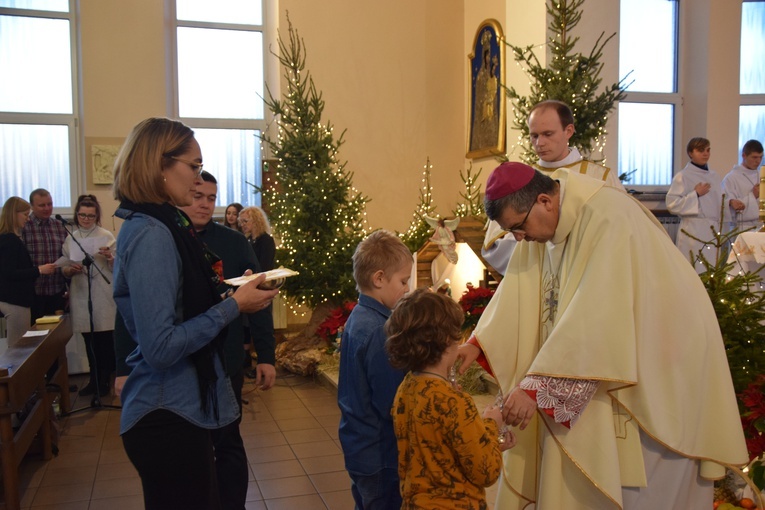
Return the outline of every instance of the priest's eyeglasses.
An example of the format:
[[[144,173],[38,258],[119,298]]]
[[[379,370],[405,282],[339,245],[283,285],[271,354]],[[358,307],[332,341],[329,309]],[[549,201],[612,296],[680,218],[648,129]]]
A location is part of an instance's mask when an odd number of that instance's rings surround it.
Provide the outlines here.
[[[525,233],[524,229],[525,223],[526,223],[533,208],[537,204],[536,200],[529,209],[526,215],[521,223],[515,226],[508,228],[507,231],[514,233]]]
[[[199,164],[188,160],[173,156],[170,156],[170,159],[176,160],[189,166],[195,174],[196,177],[200,176],[203,170],[203,164]]]

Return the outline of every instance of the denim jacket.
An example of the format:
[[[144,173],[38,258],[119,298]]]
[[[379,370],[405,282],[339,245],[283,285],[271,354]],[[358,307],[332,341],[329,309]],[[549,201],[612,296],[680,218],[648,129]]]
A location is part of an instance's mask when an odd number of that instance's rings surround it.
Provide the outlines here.
[[[212,307],[205,313],[183,322],[182,301],[181,260],[168,227],[151,217],[119,208],[115,215],[126,220],[119,231],[114,269],[114,299],[128,331],[139,346],[126,358],[132,370],[122,390],[121,434],[127,431],[149,412],[160,409],[172,411],[197,426],[210,429],[222,427],[234,421],[239,415],[237,402],[229,379],[220,360],[216,356],[215,363],[218,380],[216,385],[220,420],[215,420],[212,409],[206,414],[202,411],[196,371],[189,355],[209,343],[218,332],[240,314],[234,298],[228,298]]]
[[[339,436],[345,459],[346,469],[353,475],[374,475],[384,468],[398,470],[398,453],[391,410],[397,390],[405,374],[390,365],[384,346],[386,339],[384,324],[392,312],[384,305],[368,295],[360,294],[358,305],[351,312],[342,333],[338,389],[338,402],[341,412]]]

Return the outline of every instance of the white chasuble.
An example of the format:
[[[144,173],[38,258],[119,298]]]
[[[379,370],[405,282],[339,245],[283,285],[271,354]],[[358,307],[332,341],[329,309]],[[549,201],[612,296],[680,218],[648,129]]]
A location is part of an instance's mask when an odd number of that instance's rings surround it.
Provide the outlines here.
[[[518,445],[504,453],[504,470],[495,509],[500,510],[531,508],[541,509],[623,509],[622,489],[643,486],[651,479],[641,453],[641,433],[684,458],[695,459],[697,472],[709,479],[724,476],[724,465],[744,465],[748,458],[724,349],[712,306],[699,279],[650,212],[629,196],[566,170],[554,172],[563,190],[559,222],[551,243],[561,249],[559,270],[546,245],[521,241],[514,252],[504,278],[474,332],[504,395],[527,377],[595,381],[598,388],[570,429],[539,410],[525,431],[516,430]],[[557,272],[559,289],[556,295],[554,278],[546,278]],[[677,319],[694,316],[694,321]]]

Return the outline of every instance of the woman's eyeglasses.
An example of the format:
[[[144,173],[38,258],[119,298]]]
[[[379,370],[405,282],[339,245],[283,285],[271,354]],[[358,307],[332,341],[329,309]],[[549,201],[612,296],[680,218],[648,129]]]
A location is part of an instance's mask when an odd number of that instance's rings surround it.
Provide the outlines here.
[[[96,219],[97,216],[94,214],[78,213],[77,216],[78,218],[83,219],[88,219],[92,220]]]
[[[180,158],[173,156],[168,156],[172,159],[178,161],[187,165],[190,167],[197,177],[202,174],[203,168],[203,164],[200,164]]]

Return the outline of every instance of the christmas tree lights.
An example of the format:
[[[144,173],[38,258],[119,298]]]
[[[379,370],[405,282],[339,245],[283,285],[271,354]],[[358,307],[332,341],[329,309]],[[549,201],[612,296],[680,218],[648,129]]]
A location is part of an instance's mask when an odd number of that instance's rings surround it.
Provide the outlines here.
[[[274,138],[265,131],[261,139],[278,163],[273,173],[275,185],[265,186],[261,191],[269,208],[273,227],[280,240],[276,255],[277,263],[300,272],[299,276],[288,279],[283,288],[289,298],[295,303],[313,308],[324,302],[340,303],[357,297],[352,271],[352,255],[357,245],[367,235],[365,203],[369,200],[352,186],[352,173],[346,170],[346,163],[338,161],[338,150],[343,142],[344,130],[336,140],[333,125],[321,121],[324,102],[305,66],[304,42],[289,22],[287,42],[279,36],[279,54],[274,53],[282,67],[287,90],[282,100],[274,97],[268,87],[266,104],[275,117],[277,132]]]
[[[484,204],[481,198],[481,186],[477,184],[477,180],[481,173],[480,168],[475,175],[472,175],[472,161],[465,173],[460,170],[460,176],[465,186],[465,191],[459,193],[464,202],[459,203],[453,213],[457,217],[475,216],[485,216]]]
[[[432,187],[430,179],[432,166],[428,157],[423,171],[422,186],[419,192],[419,202],[417,207],[414,212],[407,231],[399,236],[406,246],[413,252],[417,252],[431,235],[432,227],[424,220],[424,216],[437,217],[433,203],[432,192]]]

